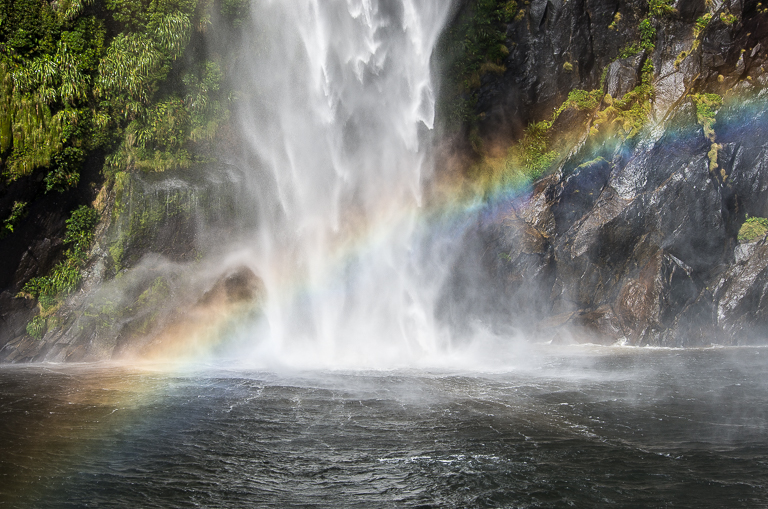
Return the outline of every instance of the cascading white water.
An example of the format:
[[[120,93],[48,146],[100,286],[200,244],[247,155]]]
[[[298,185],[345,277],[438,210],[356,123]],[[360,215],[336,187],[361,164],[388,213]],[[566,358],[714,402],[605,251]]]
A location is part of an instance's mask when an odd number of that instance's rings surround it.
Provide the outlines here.
[[[239,71],[254,92],[253,99],[240,113],[251,147],[259,162],[252,175],[259,205],[259,227],[252,257],[269,295],[266,311],[269,332],[259,340],[258,357],[271,356],[310,366],[367,366],[409,364],[436,349],[438,341],[432,313],[436,286],[414,263],[423,180],[432,170],[427,151],[435,114],[435,88],[430,71],[431,55],[452,4],[446,0],[276,0],[254,4],[254,27],[244,47],[248,68]]]

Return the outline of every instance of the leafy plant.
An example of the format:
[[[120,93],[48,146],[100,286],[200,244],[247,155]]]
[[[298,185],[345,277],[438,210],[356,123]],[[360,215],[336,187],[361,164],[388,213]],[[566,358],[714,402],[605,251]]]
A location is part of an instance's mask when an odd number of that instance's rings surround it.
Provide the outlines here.
[[[653,51],[655,47],[656,30],[651,21],[647,17],[641,21],[639,25],[639,29],[641,37],[640,46],[641,49],[649,52]]]
[[[94,236],[94,229],[99,219],[99,215],[97,211],[90,207],[83,205],[74,210],[70,217],[66,222],[66,234],[64,240],[65,243],[74,245],[77,250],[85,251],[89,248]]]
[[[10,215],[3,221],[3,225],[0,231],[0,238],[4,238],[9,234],[14,232],[14,229],[19,222],[25,217],[27,213],[26,209],[27,203],[17,201],[13,204]]]
[[[706,13],[697,19],[694,26],[694,37],[698,38],[701,33],[705,30],[712,18],[712,13]]]
[[[46,318],[38,315],[36,316],[27,324],[26,329],[27,334],[28,334],[35,339],[40,340],[44,336],[47,329],[47,322]]]
[[[596,89],[591,91],[587,91],[578,89],[575,89],[569,92],[568,98],[564,104],[566,107],[572,105],[582,110],[592,110],[598,106],[603,95],[602,89]],[[557,111],[564,111],[562,105]]]
[[[622,59],[630,57],[639,53],[643,50],[638,43],[632,43],[626,45],[620,49],[618,57]]]

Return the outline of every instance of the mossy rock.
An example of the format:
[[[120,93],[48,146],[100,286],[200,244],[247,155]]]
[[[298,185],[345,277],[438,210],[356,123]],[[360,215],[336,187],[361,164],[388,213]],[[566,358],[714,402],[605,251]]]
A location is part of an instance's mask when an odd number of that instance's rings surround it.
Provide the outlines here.
[[[768,232],[768,218],[752,217],[748,217],[741,227],[738,234],[738,240],[741,242],[751,242],[765,237]]]

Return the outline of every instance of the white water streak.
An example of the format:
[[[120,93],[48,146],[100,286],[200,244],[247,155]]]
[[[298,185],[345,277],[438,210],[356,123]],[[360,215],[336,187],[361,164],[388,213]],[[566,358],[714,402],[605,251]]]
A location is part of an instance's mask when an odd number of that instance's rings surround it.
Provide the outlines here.
[[[270,293],[266,311],[270,337],[261,339],[256,355],[275,355],[280,362],[318,366],[360,366],[405,364],[436,349],[437,336],[433,313],[437,282],[417,277],[414,262],[422,182],[433,170],[426,150],[434,120],[435,89],[430,72],[431,56],[451,5],[447,0],[276,0],[254,4],[252,38],[246,42],[248,68],[241,70],[256,98],[240,114],[261,167],[253,169],[259,208],[260,231],[254,248],[257,269]]]

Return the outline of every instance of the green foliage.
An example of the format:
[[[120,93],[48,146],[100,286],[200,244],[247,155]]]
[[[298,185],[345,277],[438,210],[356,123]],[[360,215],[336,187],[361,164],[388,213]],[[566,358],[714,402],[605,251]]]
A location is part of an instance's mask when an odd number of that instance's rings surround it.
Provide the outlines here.
[[[44,311],[56,306],[60,297],[73,291],[80,283],[82,278],[80,269],[87,260],[87,254],[94,237],[93,231],[99,219],[98,212],[88,206],[81,206],[74,211],[66,222],[66,234],[64,242],[71,246],[65,253],[65,258],[54,267],[49,275],[30,279],[21,290],[38,299]]]
[[[114,109],[121,110],[125,118],[139,114],[140,104],[148,101],[154,92],[158,81],[164,78],[168,70],[165,64],[163,57],[149,38],[144,33],[131,33],[119,35],[113,40],[100,64],[95,90],[97,97],[112,100]]]
[[[514,21],[518,13],[518,3],[514,0],[509,0],[504,4],[502,12],[504,20],[508,23]]]
[[[47,329],[47,318],[37,315],[27,324],[26,329],[27,334],[28,334],[35,339],[40,340],[44,336]]]
[[[618,58],[622,59],[631,57],[641,52],[642,50],[640,44],[636,43],[626,44],[619,52]],[[605,70],[607,73],[607,65]]]
[[[144,110],[142,115],[135,119],[126,127],[124,140],[118,150],[107,159],[107,164],[112,172],[123,171],[133,168],[148,171],[164,171],[169,169],[189,167],[192,160],[184,146],[190,137],[190,124],[189,113],[182,100],[177,98],[171,98]]]
[[[67,120],[67,115],[64,109],[53,115],[47,104],[38,95],[26,95],[15,100],[9,101],[10,106],[6,113],[12,134],[8,144],[13,147],[11,154],[6,160],[5,175],[10,181],[29,174],[37,167],[49,167],[52,157],[63,147],[62,138],[64,125]]]
[[[465,122],[474,122],[474,109],[476,101],[476,90],[480,87],[482,77],[487,74],[502,74],[507,70],[503,63],[509,52],[506,43],[506,24],[517,20],[522,10],[518,10],[518,5],[515,1],[495,0],[473,0],[460,20],[443,34],[438,49],[442,60],[447,62],[444,71],[444,91],[440,105],[441,115],[454,127]]]
[[[554,123],[562,112],[571,107],[575,107],[583,111],[590,111],[595,109],[599,104],[603,96],[602,89],[596,89],[591,91],[587,91],[579,89],[575,89],[570,91],[567,98],[554,112],[551,121],[547,121],[539,123],[548,130]]]
[[[602,130],[603,125],[610,126],[617,129],[622,138],[627,139],[633,138],[643,129],[651,111],[651,101],[654,95],[654,88],[652,82],[654,74],[654,69],[650,59],[647,59],[641,71],[641,84],[625,94],[621,99],[615,100],[606,95],[605,101],[608,106],[598,114],[590,130],[590,135],[595,135]]]
[[[727,25],[731,25],[735,24],[738,20],[737,16],[732,14],[729,12],[721,12],[720,17],[721,21]]]
[[[568,98],[565,104],[574,106],[582,110],[592,110],[599,105],[603,95],[601,88],[590,91],[576,89],[569,92]]]
[[[18,224],[27,214],[26,208],[27,204],[26,202],[15,201],[9,215],[3,222],[2,228],[0,228],[0,240],[9,234],[14,232],[14,229]]]
[[[86,251],[89,247],[93,239],[93,231],[99,219],[99,214],[95,209],[83,205],[76,209],[66,222],[66,233],[64,242],[75,245],[75,249]]]
[[[550,122],[543,121],[531,124],[527,127],[523,138],[520,144],[520,150],[522,157],[522,162],[528,174],[533,178],[537,177],[552,165],[557,158],[557,152],[549,149],[549,140],[548,131],[551,126]]]
[[[694,37],[698,38],[701,33],[705,30],[712,18],[712,13],[707,13],[697,19],[694,26]]]
[[[655,48],[656,30],[651,20],[646,17],[639,24],[638,29],[640,33],[640,41],[629,43],[622,48],[619,52],[618,58],[627,58],[635,55],[643,51],[652,52]]]
[[[639,29],[641,37],[640,46],[641,49],[646,51],[651,52],[655,49],[656,30],[651,21],[647,17],[641,21],[639,25]]]
[[[246,20],[249,13],[250,1],[248,0],[222,0],[220,11],[223,17],[231,22],[233,26],[238,27]]]
[[[108,153],[104,172],[113,177],[116,195],[129,179],[124,170],[144,169],[153,171],[188,166],[193,159],[192,150],[211,139],[229,117],[230,96],[223,86],[224,74],[217,61],[190,64],[190,59],[182,59],[196,28],[201,31],[210,23],[214,0],[108,0],[98,3],[93,0],[0,0],[0,166],[7,181],[29,176],[34,171],[43,169],[45,192],[64,191],[79,184],[82,165],[96,148]],[[22,290],[38,299],[44,314],[31,322],[27,332],[39,338],[51,322],[44,317],[54,311],[63,296],[78,287],[99,216],[92,208],[82,207],[74,211],[67,222],[64,258],[46,275],[30,279]],[[250,0],[222,0],[215,2],[230,29],[248,16]],[[18,201],[0,226],[0,237],[12,232],[26,212],[26,203]],[[113,214],[118,216],[124,212],[118,198]]]
[[[747,216],[747,218],[740,228],[738,234],[738,240],[741,242],[750,242],[756,239],[764,237],[768,232],[768,218],[754,217]]]
[[[79,168],[86,157],[83,150],[79,148],[70,146],[64,148],[61,152],[54,157],[54,168],[45,176],[46,192],[54,190],[59,192],[63,192],[69,188],[74,187],[79,183]]]
[[[59,21],[50,3],[37,0],[0,0],[0,13],[2,13],[2,23],[0,23],[0,40],[6,43],[8,49],[15,54],[30,57],[50,51],[60,30]]]
[[[230,113],[228,107],[231,97],[223,97],[222,83],[224,75],[218,63],[214,61],[206,61],[196,67],[193,72],[187,73],[183,78],[183,82],[186,88],[185,106],[189,115],[190,129],[189,138],[193,141],[211,140],[221,124],[228,120]]]
[[[194,158],[191,154],[194,145],[212,140],[222,124],[228,120],[230,97],[222,89],[223,73],[217,62],[205,62],[174,78],[182,78],[186,94],[161,90],[171,70],[187,48],[195,26],[202,28],[209,23],[213,0],[106,0],[102,8],[89,8],[94,0],[60,0],[51,4],[34,0],[0,0],[0,42],[5,50],[0,55],[0,156],[5,178],[13,180],[29,175],[37,168],[46,168],[45,190],[62,192],[80,183],[80,168],[90,152],[99,147],[108,149],[106,173],[130,169],[157,171],[188,166]],[[217,3],[230,23],[246,18],[251,0],[224,0]],[[193,17],[206,17],[207,21],[194,22]]]
[[[669,0],[649,0],[649,15],[656,18],[661,18],[675,13],[677,11],[669,4],[673,3]]]
[[[561,113],[571,106],[583,111],[593,111],[601,102],[603,95],[602,89],[588,91],[576,89],[571,91],[565,101],[554,111],[551,119],[530,124],[526,129],[522,138],[509,148],[505,157],[493,157],[485,156],[472,167],[470,171],[476,180],[489,187],[498,186],[500,181],[505,185],[517,186],[535,179],[539,177],[552,167],[561,155],[553,144],[551,129]]]
[[[103,22],[91,16],[74,19],[88,1],[59,3],[54,18],[41,17],[26,19],[22,22],[6,24],[4,19],[0,26],[11,41],[30,23],[46,28],[46,36],[37,39],[33,50],[23,53],[17,48],[0,55],[0,155],[6,162],[4,177],[13,180],[28,175],[37,167],[49,167],[54,174],[47,181],[47,189],[62,189],[77,182],[78,168],[59,168],[60,163],[75,163],[70,154],[60,154],[64,149],[77,147],[86,151],[93,148],[89,132],[77,131],[76,125],[84,118],[91,116],[92,104],[91,84],[103,51],[106,32]],[[45,7],[41,7],[40,13],[45,13]]]
[[[716,141],[714,129],[715,119],[717,112],[723,103],[722,97],[717,94],[694,94],[690,96],[696,105],[697,121],[703,128],[705,136],[712,142]]]

